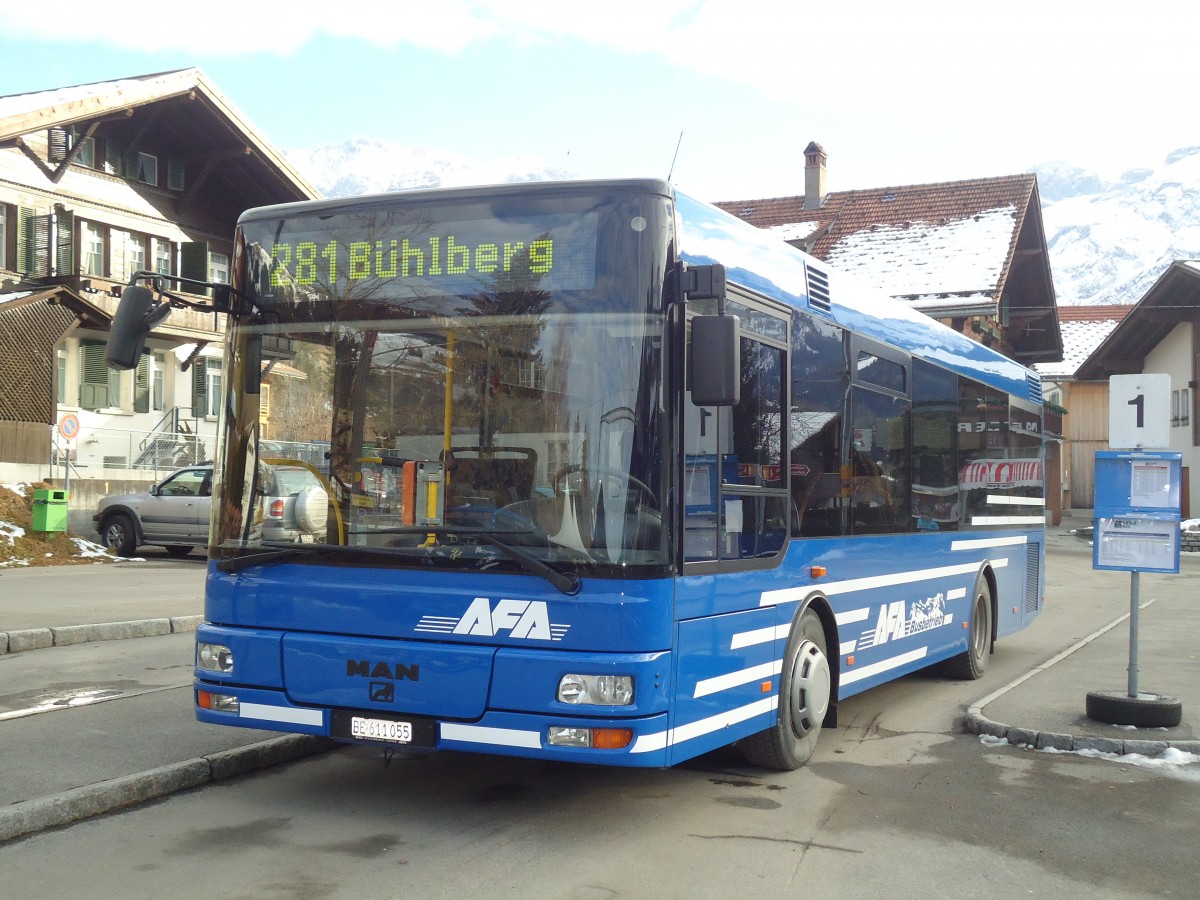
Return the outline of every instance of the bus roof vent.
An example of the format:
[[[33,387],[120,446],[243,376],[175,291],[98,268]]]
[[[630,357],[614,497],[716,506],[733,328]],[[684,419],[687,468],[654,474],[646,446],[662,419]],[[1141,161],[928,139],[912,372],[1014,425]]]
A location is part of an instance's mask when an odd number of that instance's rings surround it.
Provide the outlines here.
[[[1033,373],[1027,373],[1026,378],[1029,388],[1029,396],[1032,401],[1039,404],[1043,402],[1043,398],[1042,383],[1037,375]]]
[[[827,274],[806,263],[806,270],[808,279],[809,299],[810,304],[813,308],[826,312],[831,311],[831,299],[828,278]]]

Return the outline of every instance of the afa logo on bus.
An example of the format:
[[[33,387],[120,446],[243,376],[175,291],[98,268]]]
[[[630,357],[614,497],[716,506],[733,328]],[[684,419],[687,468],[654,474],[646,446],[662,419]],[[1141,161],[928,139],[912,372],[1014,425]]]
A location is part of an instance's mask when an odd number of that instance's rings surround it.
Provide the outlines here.
[[[461,616],[451,617],[424,615],[415,627],[414,631],[489,637],[507,637],[524,640],[561,641],[571,626],[564,624],[550,623],[548,605],[543,601],[504,599],[494,602],[484,597],[476,597]]]

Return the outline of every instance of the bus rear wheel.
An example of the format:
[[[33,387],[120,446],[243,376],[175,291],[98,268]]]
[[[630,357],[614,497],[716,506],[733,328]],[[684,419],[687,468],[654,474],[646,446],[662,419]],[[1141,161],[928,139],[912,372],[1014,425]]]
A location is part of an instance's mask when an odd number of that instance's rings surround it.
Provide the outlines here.
[[[783,771],[795,770],[808,762],[814,752],[831,699],[833,679],[827,653],[824,629],[817,613],[807,608],[799,616],[793,625],[784,657],[780,683],[778,719],[775,725],[744,740],[741,747],[743,754],[752,765]]]
[[[981,678],[987,665],[991,647],[993,607],[991,589],[986,577],[981,573],[977,579],[973,595],[968,632],[968,650],[946,661],[945,672],[953,678],[965,680],[975,680]]]

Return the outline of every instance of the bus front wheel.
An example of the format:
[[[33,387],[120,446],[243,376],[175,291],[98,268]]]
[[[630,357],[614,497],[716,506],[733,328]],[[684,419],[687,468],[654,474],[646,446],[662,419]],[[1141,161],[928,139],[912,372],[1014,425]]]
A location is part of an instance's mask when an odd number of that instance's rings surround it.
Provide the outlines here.
[[[832,688],[832,675],[827,653],[825,633],[819,616],[809,608],[802,612],[794,623],[789,637],[781,674],[778,717],[775,725],[744,740],[742,746],[743,754],[752,765],[789,772],[802,766],[812,757],[830,703]]]

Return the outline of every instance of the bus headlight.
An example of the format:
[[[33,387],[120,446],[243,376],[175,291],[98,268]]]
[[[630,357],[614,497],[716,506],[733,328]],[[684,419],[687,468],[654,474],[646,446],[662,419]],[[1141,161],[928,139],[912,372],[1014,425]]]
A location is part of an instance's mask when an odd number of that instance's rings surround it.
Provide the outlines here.
[[[229,674],[233,673],[233,655],[231,649],[223,645],[207,643],[197,643],[196,662],[197,667],[204,670]]]
[[[564,703],[580,705],[616,706],[630,705],[633,701],[633,675],[593,675],[569,674],[561,677],[557,692],[557,700]]]

